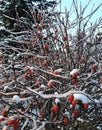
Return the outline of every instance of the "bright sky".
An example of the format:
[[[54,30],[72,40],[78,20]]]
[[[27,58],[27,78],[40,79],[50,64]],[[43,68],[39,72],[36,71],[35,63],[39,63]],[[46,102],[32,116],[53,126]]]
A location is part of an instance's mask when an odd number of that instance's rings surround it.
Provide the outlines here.
[[[87,10],[85,12],[85,16],[91,12],[91,10],[95,9],[98,5],[102,4],[102,0],[91,0],[91,1],[88,6]],[[61,1],[61,10],[62,12],[65,11],[65,6],[69,11],[72,4],[72,1],[74,0],[59,0],[57,1]],[[99,18],[100,16],[102,19],[102,5],[96,13],[95,13],[91,19],[91,23],[92,22]],[[82,7],[86,7],[84,6],[90,1],[88,0],[77,0],[78,6],[79,8],[80,6],[80,1],[82,5]],[[74,19],[75,18],[74,14],[75,10],[73,11],[72,12],[72,17],[70,18]],[[60,5],[59,4],[58,9],[60,9]]]

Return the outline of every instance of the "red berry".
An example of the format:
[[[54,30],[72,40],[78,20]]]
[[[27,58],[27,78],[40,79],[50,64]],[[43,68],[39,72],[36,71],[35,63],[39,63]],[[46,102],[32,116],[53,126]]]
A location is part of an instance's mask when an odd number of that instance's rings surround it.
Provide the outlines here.
[[[87,110],[88,108],[88,103],[84,103],[84,110]]]
[[[7,111],[6,110],[2,110],[2,115],[5,117],[7,117]]]
[[[61,74],[57,71],[54,71],[53,74],[57,75]]]
[[[76,105],[76,101],[74,99],[72,102],[72,106],[75,107]]]
[[[49,46],[50,45],[46,44],[45,43],[44,48],[47,52],[49,50]]]
[[[85,58],[83,56],[81,60],[83,64],[84,62],[85,64]]]
[[[67,44],[66,43],[64,47],[67,49],[69,48],[69,45]]]
[[[64,117],[63,120],[64,123],[67,123],[68,122],[68,118],[66,117]]]
[[[45,118],[45,115],[43,110],[41,110],[39,114],[40,114],[40,116],[42,119]]]
[[[25,96],[23,95],[21,95],[20,98],[25,98]]]
[[[78,111],[76,110],[75,109],[73,113],[74,117],[78,117],[79,115]]]
[[[97,64],[93,64],[92,67],[92,69],[96,69],[97,68]]]
[[[74,95],[72,93],[69,97],[69,101],[72,102],[74,99]]]
[[[44,24],[43,24],[41,24],[41,28],[43,28],[44,30],[45,26]]]
[[[19,123],[19,119],[17,118],[15,121],[15,123],[19,124],[17,123]]]
[[[29,69],[28,68],[28,74],[29,72],[30,76],[33,76],[35,73],[33,70]]]
[[[51,110],[52,110],[52,113],[55,114],[59,112],[59,106],[58,105],[54,105]]]
[[[13,126],[14,130],[17,130],[19,123],[19,119],[18,118],[14,121]]]
[[[63,38],[63,41],[67,41],[68,39],[65,35]]]
[[[79,73],[75,73],[71,76],[74,78],[77,78],[78,74]]]
[[[48,63],[45,59],[42,63],[43,65],[47,67],[48,65]]]
[[[34,26],[38,29],[39,28],[39,24],[38,23]]]
[[[99,80],[100,83],[102,83],[102,76]]]
[[[54,87],[55,83],[54,82],[50,82],[47,84],[49,88],[50,88]]]
[[[78,73],[79,75],[78,69],[73,69],[70,73],[71,76],[75,79],[77,79]]]
[[[41,35],[41,33],[38,29],[37,33],[37,37],[40,37]]]
[[[38,80],[35,82],[35,86],[38,87],[39,87],[40,84]]]
[[[27,80],[29,77],[27,73],[25,73],[24,76],[25,79]]]
[[[14,121],[14,119],[9,119],[7,123],[9,125],[13,125]]]
[[[0,122],[4,121],[6,119],[2,116],[0,116]]]

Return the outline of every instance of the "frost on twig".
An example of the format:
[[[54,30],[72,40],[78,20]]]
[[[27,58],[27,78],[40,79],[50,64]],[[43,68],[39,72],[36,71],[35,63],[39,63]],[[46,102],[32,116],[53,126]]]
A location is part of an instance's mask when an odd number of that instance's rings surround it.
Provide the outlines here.
[[[26,119],[26,120],[21,129],[22,130],[24,130],[29,120],[30,119]]]
[[[90,102],[88,103],[93,102],[95,101],[90,97],[91,96],[81,91],[76,91],[72,90],[62,94],[41,94],[38,92],[29,88],[26,89],[40,96],[45,99],[54,98],[65,98],[69,96],[70,94],[74,94],[76,101],[78,99],[83,101],[84,102]]]

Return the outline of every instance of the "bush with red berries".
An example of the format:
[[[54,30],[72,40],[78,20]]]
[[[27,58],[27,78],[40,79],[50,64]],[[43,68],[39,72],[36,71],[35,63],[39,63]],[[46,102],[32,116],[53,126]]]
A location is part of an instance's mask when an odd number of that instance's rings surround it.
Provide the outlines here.
[[[102,51],[101,42],[97,44],[95,37],[98,30],[101,22],[97,22],[87,29],[87,19],[81,18],[82,14],[78,14],[77,20],[70,22],[68,18],[70,15],[66,10],[64,20],[55,10],[51,10],[51,12],[41,12],[39,15],[40,23],[37,23],[36,18],[34,24],[27,30],[15,33],[15,38],[11,42],[20,46],[18,47],[9,45],[5,45],[0,48],[0,114],[0,129],[5,130],[11,129],[16,130],[59,130],[57,129],[64,130],[80,130],[84,128],[88,130],[93,129],[100,129],[102,124],[101,116],[102,114],[102,99],[101,95],[102,91]],[[76,35],[71,33],[71,29],[77,31]],[[91,12],[86,18],[90,18],[92,14]],[[79,17],[81,19],[78,23]],[[34,12],[33,17],[35,18]],[[20,23],[19,19],[17,19]]]

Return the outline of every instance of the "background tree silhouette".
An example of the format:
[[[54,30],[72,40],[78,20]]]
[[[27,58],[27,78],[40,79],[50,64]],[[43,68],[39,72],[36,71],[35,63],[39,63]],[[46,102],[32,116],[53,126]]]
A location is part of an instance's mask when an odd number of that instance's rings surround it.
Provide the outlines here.
[[[1,1],[1,16],[3,16],[3,22],[4,22],[6,27],[8,28],[12,28],[10,29],[14,28],[14,24],[16,23],[17,25],[17,21],[14,19],[19,19],[21,18],[30,23],[34,23],[33,14],[32,15],[33,11],[34,11],[36,15],[36,19],[37,19],[37,15],[39,11],[45,10],[47,11],[50,6],[52,8],[56,2],[54,1],[49,1],[49,2],[45,0],[35,0],[37,1],[30,0],[24,1],[26,0],[9,0],[7,1]],[[39,19],[38,22],[40,22]],[[11,16],[11,20],[10,18]],[[7,16],[9,17],[6,17]]]

